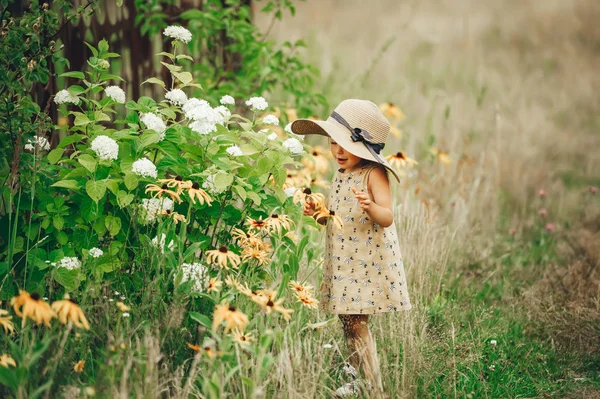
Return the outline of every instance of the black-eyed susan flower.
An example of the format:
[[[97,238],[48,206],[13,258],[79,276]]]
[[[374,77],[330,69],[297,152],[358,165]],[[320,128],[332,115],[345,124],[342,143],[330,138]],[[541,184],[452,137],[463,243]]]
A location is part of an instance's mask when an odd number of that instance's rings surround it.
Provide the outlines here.
[[[306,292],[296,292],[295,294],[298,300],[298,302],[300,302],[305,306],[311,308],[317,309],[318,307],[319,301],[315,298],[308,292],[304,291]]]
[[[85,360],[81,360],[74,364],[73,370],[77,373],[81,373],[83,370],[85,366]]]
[[[329,183],[320,176],[316,176],[316,177],[310,179],[310,185],[324,188],[329,188]]]
[[[270,233],[276,231],[279,235],[282,231],[282,229],[290,230],[293,225],[293,221],[285,214],[281,214],[273,213],[267,220],[267,228]]]
[[[271,290],[259,290],[259,295],[251,299],[255,302],[258,303],[267,314],[271,314],[273,312],[278,312],[282,315],[285,320],[291,320],[291,313],[295,310],[284,308],[282,305],[284,298],[276,299],[276,292]]]
[[[207,292],[218,292],[223,283],[223,282],[215,278],[210,278],[207,288]]]
[[[232,329],[236,328],[243,331],[249,322],[248,316],[237,309],[234,305],[225,302],[215,306],[213,317],[213,332],[225,321],[225,333]]]
[[[300,202],[303,206],[307,201],[315,203],[315,210],[318,210],[324,207],[324,195],[320,193],[314,192],[309,188],[302,189],[298,189],[295,193],[293,197],[293,203],[296,204]]]
[[[343,222],[340,216],[336,214],[334,210],[321,209],[321,210],[317,212],[313,215],[314,219],[318,221],[320,219],[324,217],[329,219],[333,221],[336,227],[341,230],[343,229]]]
[[[12,320],[11,322],[12,316],[9,316],[9,312],[3,309],[0,309],[0,325],[4,330],[5,334],[13,334],[14,332],[14,326]]]
[[[261,241],[258,235],[254,232],[246,232],[235,227],[232,231],[232,237],[236,239],[239,244],[244,247],[249,246],[256,246]]]
[[[294,280],[293,280],[288,283],[288,284],[291,289],[296,293],[308,292],[312,292],[313,288],[311,285],[306,284],[302,284]]]
[[[89,330],[90,326],[83,312],[79,306],[71,299],[70,299],[67,294],[66,299],[53,302],[51,306],[52,310],[56,313],[57,317],[60,322],[65,325],[71,322],[77,327]]]
[[[128,312],[132,309],[130,307],[126,305],[122,302],[118,301],[115,305],[118,307],[121,312]]]
[[[242,256],[242,260],[247,261],[253,259],[257,260],[258,264],[262,266],[264,263],[268,262],[269,258],[269,253],[252,246],[248,246],[243,249],[241,254]]]
[[[450,158],[447,151],[443,151],[437,148],[432,148],[431,147],[430,152],[438,158],[441,162],[445,164],[449,164],[452,163],[452,158]]]
[[[237,343],[244,347],[248,346],[254,339],[254,337],[249,333],[244,333],[237,329],[233,331],[233,341]]]
[[[200,187],[199,183],[194,182],[187,192],[189,196],[192,203],[195,204],[197,199],[200,205],[206,203],[210,206],[212,201],[211,197],[202,189]]]
[[[163,184],[165,184],[171,188],[176,188],[177,193],[181,193],[184,189],[188,189],[192,187],[192,182],[190,181],[184,181],[182,177],[178,175],[174,178],[160,179],[156,181]]]
[[[386,158],[390,164],[391,165],[397,167],[411,167],[418,164],[418,162],[411,158],[407,157],[403,151],[399,151],[399,152],[390,155],[386,157]]]
[[[224,281],[227,286],[235,288],[239,290],[240,283],[234,276],[230,275],[226,277]]]
[[[320,146],[314,146],[311,154],[314,160],[314,161],[307,158],[303,158],[302,161],[303,164],[309,171],[322,174],[326,173],[329,169],[330,165],[329,161],[326,156],[327,152],[323,150]]]
[[[7,368],[10,366],[15,367],[16,367],[16,363],[15,361],[10,355],[6,354],[2,354],[1,356],[0,354],[0,366]]]
[[[253,229],[261,231],[269,229],[268,228],[268,219],[266,220],[262,220],[262,218],[257,219],[253,219],[249,216],[246,221],[246,222],[250,229]]]
[[[167,209],[160,212],[158,213],[161,215],[167,216],[172,218],[176,226],[179,222],[186,222],[185,216],[176,212],[169,210],[171,209]]]
[[[162,198],[164,196],[169,196],[173,200],[177,200],[180,204],[182,201],[178,193],[169,189],[168,185],[164,182],[161,186],[154,184],[147,184],[145,192],[148,193],[154,193],[153,196],[154,197]]]
[[[226,246],[222,246],[217,249],[206,251],[207,261],[209,263],[216,263],[221,267],[226,269],[228,266],[229,262],[233,268],[237,269],[241,261],[240,256],[231,251],[230,252]]]
[[[393,137],[397,138],[401,138],[403,133],[402,129],[394,125],[391,125],[390,128],[390,133]]]
[[[389,102],[385,102],[379,105],[380,112],[381,111],[384,115],[385,116],[390,119],[394,119],[398,121],[402,120],[406,117],[405,116],[401,109],[394,104]]]
[[[32,293],[31,295],[27,292],[23,290],[19,290],[19,295],[11,299],[11,304],[17,316],[22,317],[22,325],[24,326],[27,318],[32,319],[37,324],[43,323],[48,327],[50,327],[50,321],[55,315],[54,311],[51,309],[50,305],[43,301],[37,293]]]

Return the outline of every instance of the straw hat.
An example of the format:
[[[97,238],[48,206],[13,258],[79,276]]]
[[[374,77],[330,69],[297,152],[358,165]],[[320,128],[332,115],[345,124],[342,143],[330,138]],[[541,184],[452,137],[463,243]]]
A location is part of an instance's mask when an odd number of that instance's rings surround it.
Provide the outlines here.
[[[385,167],[400,181],[398,174],[390,165],[381,152],[384,146],[390,130],[390,124],[386,117],[382,114],[377,105],[370,101],[355,99],[348,99],[341,102],[326,121],[303,119],[299,119],[293,122],[291,128],[292,132],[303,135],[316,134],[330,137],[346,151],[358,157],[378,163]]]

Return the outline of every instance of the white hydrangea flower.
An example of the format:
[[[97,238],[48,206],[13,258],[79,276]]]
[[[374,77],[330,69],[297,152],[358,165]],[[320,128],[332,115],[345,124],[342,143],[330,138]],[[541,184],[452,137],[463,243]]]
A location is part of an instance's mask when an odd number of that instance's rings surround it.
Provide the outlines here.
[[[184,283],[188,281],[193,281],[194,283],[192,286],[192,291],[197,292],[203,292],[207,277],[208,277],[208,268],[203,264],[194,262],[193,264],[183,263],[181,266],[182,272],[182,276],[181,283]]]
[[[264,110],[268,107],[268,103],[266,101],[263,97],[253,97],[246,101],[246,105],[250,107],[253,111],[260,111]]]
[[[217,188],[215,184],[215,180],[216,174],[212,174],[207,176],[202,185],[203,188],[211,194],[214,195],[218,194],[224,191],[224,189],[217,189]]]
[[[48,140],[44,137],[42,136],[36,136],[33,140],[28,138],[27,143],[24,147],[25,150],[33,152],[36,148],[35,149],[36,146],[38,151],[48,151],[50,148],[50,144]]]
[[[132,172],[137,175],[143,177],[148,177],[157,178],[157,169],[155,165],[148,158],[144,157],[135,161],[132,166]]]
[[[120,87],[116,86],[109,86],[105,88],[105,92],[107,96],[111,98],[118,103],[124,104],[126,100],[126,96],[125,93]]]
[[[221,104],[226,105],[231,105],[235,104],[235,100],[232,96],[228,95],[224,95],[221,99],[220,102]]]
[[[292,123],[288,123],[285,127],[284,130],[289,133],[293,133],[293,130],[292,132],[291,127]]]
[[[219,123],[223,125],[224,123],[225,122],[229,120],[231,116],[231,113],[229,109],[224,106],[217,106],[219,107],[215,107],[214,110],[219,113],[222,117],[223,119],[223,123]]]
[[[148,129],[156,131],[160,134],[160,138],[159,142],[163,140],[165,136],[165,132],[167,128],[164,122],[161,117],[153,113],[148,113],[142,114],[140,119]]]
[[[69,270],[78,269],[81,267],[81,262],[75,257],[63,257],[58,264],[57,267],[61,267],[65,268]]]
[[[142,199],[142,208],[145,212],[145,219],[146,223],[153,223],[156,219],[156,215],[163,212],[168,210],[172,212],[174,203],[171,199],[167,198],[151,198],[149,199]]]
[[[183,90],[179,89],[173,89],[165,94],[165,98],[172,104],[176,106],[183,106],[188,100],[186,93]]]
[[[78,104],[80,99],[76,96],[71,94],[68,90],[64,89],[62,90],[61,90],[55,95],[54,100],[55,103],[61,105],[59,104],[69,103]]]
[[[159,240],[158,236],[154,237],[151,241],[154,246],[159,249],[162,254],[166,253],[165,252],[166,236],[166,234],[162,233],[160,238]],[[166,246],[169,251],[172,251],[174,247],[174,242],[172,239],[167,246]]]
[[[197,133],[202,135],[206,135],[212,132],[215,132],[217,129],[216,125],[205,121],[195,121],[189,124],[189,126],[192,131],[197,132]]]
[[[287,138],[282,144],[284,147],[289,149],[291,153],[295,155],[299,154],[303,152],[303,147],[301,142],[295,138]]]
[[[287,188],[284,191],[288,197],[292,197],[298,189],[295,187],[291,186]]]
[[[274,115],[270,114],[270,115],[265,116],[262,121],[263,124],[272,125],[279,125],[279,121],[277,117]]]
[[[104,253],[100,248],[94,247],[89,250],[89,255],[94,258],[98,258],[102,256]]]
[[[227,153],[231,155],[232,156],[239,156],[243,155],[243,153],[240,147],[236,145],[233,145],[226,149]]]
[[[273,132],[271,134],[266,137],[270,140],[276,140],[279,136],[278,137],[277,133]]]
[[[100,135],[93,140],[91,144],[91,149],[96,153],[100,160],[117,160],[119,148],[117,142],[108,136]]]
[[[170,26],[165,29],[163,33],[165,36],[173,38],[174,40],[178,40],[184,43],[188,43],[192,38],[191,32],[187,29],[180,26]]]

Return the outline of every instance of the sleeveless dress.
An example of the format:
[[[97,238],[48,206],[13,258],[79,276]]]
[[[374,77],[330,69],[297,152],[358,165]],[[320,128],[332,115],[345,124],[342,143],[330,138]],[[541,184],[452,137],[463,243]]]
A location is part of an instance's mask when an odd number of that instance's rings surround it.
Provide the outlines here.
[[[323,277],[320,287],[320,309],[328,313],[339,314],[371,314],[411,309],[403,263],[398,241],[395,222],[385,229],[372,221],[367,213],[363,211],[351,188],[354,187],[367,193],[367,179],[370,172],[377,166],[366,165],[361,168],[349,173],[339,169],[334,175],[328,201],[329,209],[334,211],[343,220],[343,229],[339,230],[332,221],[328,221],[326,228],[326,241],[323,270]]]

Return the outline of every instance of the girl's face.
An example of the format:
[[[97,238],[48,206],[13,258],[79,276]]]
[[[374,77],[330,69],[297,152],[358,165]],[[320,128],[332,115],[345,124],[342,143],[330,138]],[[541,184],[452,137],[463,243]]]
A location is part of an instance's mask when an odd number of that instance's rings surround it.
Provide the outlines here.
[[[329,138],[331,149],[332,154],[336,159],[338,164],[343,168],[347,170],[351,170],[361,162],[362,158],[356,156],[346,151],[331,138]]]

